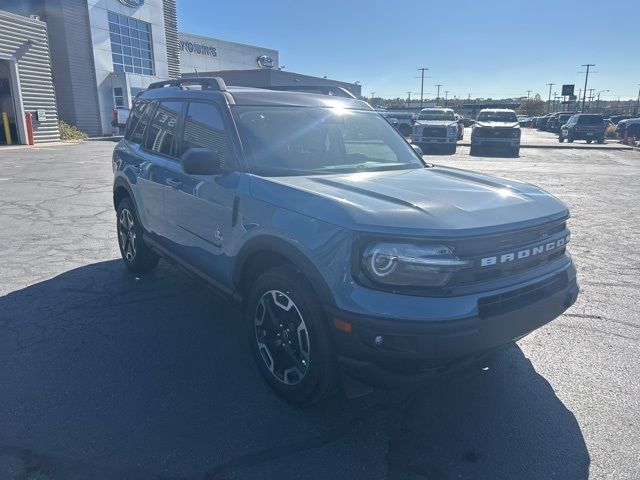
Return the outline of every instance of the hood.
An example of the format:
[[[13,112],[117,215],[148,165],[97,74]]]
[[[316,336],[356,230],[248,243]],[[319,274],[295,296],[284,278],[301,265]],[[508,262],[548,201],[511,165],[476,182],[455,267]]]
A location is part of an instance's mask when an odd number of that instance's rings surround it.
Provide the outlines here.
[[[568,210],[562,202],[533,185],[452,168],[434,167],[409,170],[311,176],[279,177],[251,177],[251,193],[257,199],[352,230],[385,233],[426,235],[440,237],[490,233],[542,224],[568,216]]]
[[[519,127],[519,122],[502,122],[476,121],[475,126],[486,127],[507,127],[512,128]]]
[[[414,125],[433,126],[442,126],[457,125],[457,122],[454,120],[417,120]]]

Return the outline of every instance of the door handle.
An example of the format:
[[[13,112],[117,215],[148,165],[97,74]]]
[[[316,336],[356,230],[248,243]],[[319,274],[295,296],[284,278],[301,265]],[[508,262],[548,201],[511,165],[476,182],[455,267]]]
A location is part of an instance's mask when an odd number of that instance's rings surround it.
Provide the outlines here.
[[[171,178],[167,178],[165,181],[167,185],[175,189],[180,189],[182,186],[182,182],[178,180]]]

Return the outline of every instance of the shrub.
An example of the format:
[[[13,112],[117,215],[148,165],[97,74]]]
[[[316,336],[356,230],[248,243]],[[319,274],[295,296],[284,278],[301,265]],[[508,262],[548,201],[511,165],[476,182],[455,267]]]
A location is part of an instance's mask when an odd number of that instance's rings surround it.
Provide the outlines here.
[[[605,133],[606,138],[610,138],[614,139],[617,138],[616,127],[615,125],[609,125]]]
[[[59,122],[60,139],[64,141],[82,141],[87,139],[87,135],[76,127],[68,124],[62,121]]]

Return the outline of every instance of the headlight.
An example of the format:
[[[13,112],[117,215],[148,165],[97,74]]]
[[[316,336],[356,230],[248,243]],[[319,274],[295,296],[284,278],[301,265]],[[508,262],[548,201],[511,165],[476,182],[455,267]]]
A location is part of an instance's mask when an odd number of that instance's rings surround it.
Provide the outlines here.
[[[513,128],[514,132],[512,134],[514,138],[520,137],[521,133],[521,130],[518,128]]]
[[[392,243],[380,242],[371,244],[364,250],[361,261],[362,267],[368,278],[374,282],[397,286],[434,287],[440,287],[446,284],[455,272],[471,264],[467,261],[458,259],[448,247],[441,245],[420,245],[408,243]]]

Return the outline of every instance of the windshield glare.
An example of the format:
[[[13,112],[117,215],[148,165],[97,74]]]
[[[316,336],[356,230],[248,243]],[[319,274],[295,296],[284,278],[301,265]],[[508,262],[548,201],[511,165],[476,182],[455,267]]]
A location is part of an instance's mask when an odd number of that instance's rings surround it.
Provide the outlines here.
[[[423,120],[444,121],[455,121],[455,117],[453,112],[437,111],[432,112],[421,112],[418,117],[418,120]]]
[[[515,112],[481,112],[477,119],[478,121],[493,122],[518,122]]]
[[[317,107],[277,107],[239,106],[233,108],[233,114],[252,172],[260,175],[275,176],[338,173],[421,168],[425,166],[410,146],[393,127],[376,112]]]

